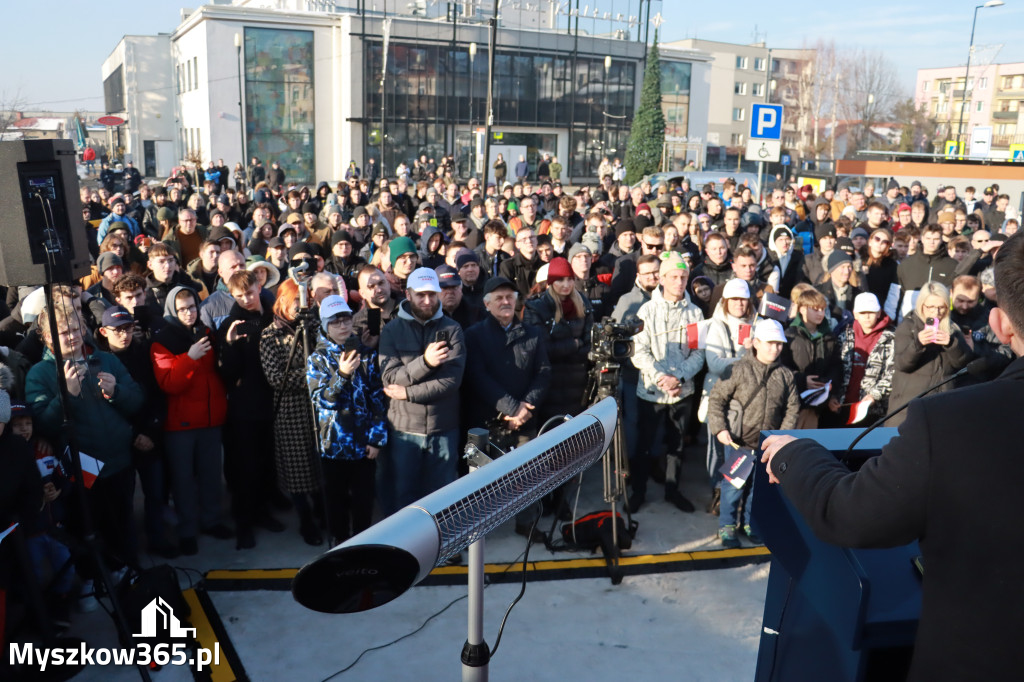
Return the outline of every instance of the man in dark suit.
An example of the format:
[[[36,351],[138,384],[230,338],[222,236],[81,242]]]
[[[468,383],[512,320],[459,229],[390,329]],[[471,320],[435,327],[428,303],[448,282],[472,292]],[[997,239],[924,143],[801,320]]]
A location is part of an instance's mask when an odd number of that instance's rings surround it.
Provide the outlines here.
[[[762,461],[768,464],[770,480],[779,483],[821,540],[848,547],[892,547],[918,540],[924,559],[923,605],[909,680],[1016,679],[1024,667],[1024,650],[1017,642],[1024,623],[1024,590],[1020,589],[1021,566],[1024,561],[1019,522],[1019,482],[1024,476],[1024,459],[1018,454],[1024,433],[1022,421],[1010,418],[1006,407],[1024,402],[1024,261],[1024,234],[1007,239],[996,258],[995,279],[1000,307],[990,313],[990,325],[1001,342],[1009,345],[1017,357],[996,380],[912,402],[898,436],[853,474],[815,441],[775,435],[765,440]]]

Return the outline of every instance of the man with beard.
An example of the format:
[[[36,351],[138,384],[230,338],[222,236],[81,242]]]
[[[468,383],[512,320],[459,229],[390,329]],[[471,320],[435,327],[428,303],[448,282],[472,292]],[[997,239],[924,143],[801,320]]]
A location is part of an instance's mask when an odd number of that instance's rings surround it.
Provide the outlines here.
[[[391,399],[388,413],[390,474],[394,508],[383,510],[388,514],[455,480],[458,440],[459,391],[466,363],[464,335],[458,323],[443,314],[439,298],[441,292],[437,275],[432,269],[420,268],[411,273],[407,281],[406,300],[400,303],[397,318],[385,326],[381,334],[379,356],[385,394]]]
[[[358,289],[363,305],[353,317],[353,333],[358,336],[363,344],[369,348],[377,349],[382,328],[396,316],[398,299],[392,296],[389,282],[384,273],[375,266],[367,264],[360,268],[357,275]],[[371,316],[377,319],[375,325],[371,325],[370,320]]]
[[[234,303],[219,329],[220,345],[219,372],[227,389],[228,406],[223,435],[225,477],[231,492],[232,510],[237,530],[236,549],[248,549],[255,546],[254,526],[260,526],[272,532],[282,532],[286,526],[271,515],[269,504],[274,492],[273,393],[262,371],[259,350],[261,332],[273,321],[272,301],[261,301],[262,291],[256,273],[241,269],[230,276],[226,285]]]

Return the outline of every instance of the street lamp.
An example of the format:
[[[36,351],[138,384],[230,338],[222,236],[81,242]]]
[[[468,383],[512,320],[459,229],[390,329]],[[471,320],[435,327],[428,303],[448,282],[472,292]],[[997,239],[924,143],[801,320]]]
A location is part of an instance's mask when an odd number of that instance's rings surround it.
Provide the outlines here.
[[[237,32],[234,35],[234,43],[236,50],[236,63],[238,76],[239,108],[239,115],[241,142],[241,160],[244,168],[247,164],[246,133],[245,128],[243,98],[242,67],[242,52],[243,42],[241,33]]]
[[[473,96],[474,76],[474,66],[478,48],[477,43],[473,42],[469,46],[470,74],[469,91],[469,116],[470,130],[473,142],[472,148],[473,150],[470,169],[470,176],[477,172],[478,158],[479,153],[476,132],[474,126],[474,100]]]
[[[605,74],[604,85],[604,114],[602,118],[602,128],[603,126],[602,141],[603,147],[602,151],[603,155],[607,155],[607,150],[610,146],[608,142],[608,105],[610,84],[609,83],[609,76],[612,59],[611,55],[606,55],[604,59],[604,70]]]
[[[978,9],[996,7],[1004,5],[1003,0],[989,0],[989,1],[975,7],[973,16],[968,58],[966,67],[964,84],[958,126],[957,139],[957,152],[960,152],[962,141],[962,130],[964,114],[964,110],[966,106],[966,100],[971,59],[973,55],[973,43]]]

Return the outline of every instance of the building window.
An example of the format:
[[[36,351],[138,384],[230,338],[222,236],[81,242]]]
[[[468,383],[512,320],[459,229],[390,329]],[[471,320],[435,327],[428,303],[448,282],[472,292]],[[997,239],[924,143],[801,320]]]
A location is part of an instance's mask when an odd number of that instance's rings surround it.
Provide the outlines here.
[[[243,59],[245,67],[246,152],[243,158],[259,157],[287,159],[286,173],[290,181],[301,183],[313,181],[315,176],[314,97],[314,33],[310,31],[245,27]]]
[[[976,103],[976,111],[978,112],[982,112],[984,107],[984,103],[980,101]]]
[[[743,141],[744,135],[741,133],[731,133],[731,146],[740,146],[744,144],[744,139]]]
[[[930,81],[927,81],[927,80],[922,82],[922,92],[927,92],[929,89]]]
[[[983,77],[978,80],[978,89],[987,89],[987,77]]]
[[[760,97],[764,95],[764,83],[753,83],[752,86],[752,92],[753,96]]]
[[[944,100],[938,102],[936,110],[936,114],[943,114],[948,112],[948,102]]]
[[[191,91],[193,88],[193,78],[192,73],[191,60],[186,62],[186,84],[187,86],[186,91]]]
[[[736,69],[748,69],[748,58],[743,56],[736,56]]]
[[[745,108],[741,107],[734,107],[732,117],[733,121],[745,121]]]
[[[734,82],[734,95],[746,95],[747,88],[747,84],[744,82]]]
[[[780,66],[779,60],[775,59],[771,59],[771,69],[772,73],[778,73]]]
[[[193,57],[193,67],[195,83],[196,88],[200,87],[199,86],[198,61],[198,57]]]
[[[944,80],[939,83],[939,90],[940,94],[946,95],[949,93],[951,85],[951,80]]]
[[[766,66],[766,58],[755,58],[754,63],[754,70],[759,71],[764,71]]]

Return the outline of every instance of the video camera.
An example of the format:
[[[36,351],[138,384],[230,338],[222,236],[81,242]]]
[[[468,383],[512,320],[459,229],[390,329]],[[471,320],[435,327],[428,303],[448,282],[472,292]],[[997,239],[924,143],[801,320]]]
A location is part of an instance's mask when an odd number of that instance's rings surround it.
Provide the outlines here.
[[[588,356],[589,360],[594,363],[611,362],[622,362],[632,357],[634,350],[634,344],[631,338],[643,329],[643,322],[635,317],[630,317],[622,323],[617,323],[610,317],[605,317],[599,324],[595,324],[592,329],[590,350]]]

